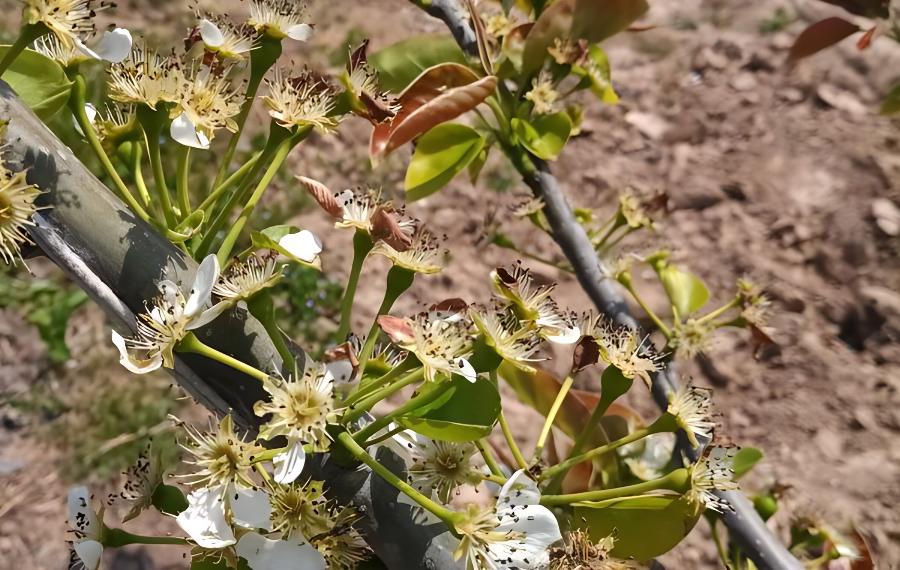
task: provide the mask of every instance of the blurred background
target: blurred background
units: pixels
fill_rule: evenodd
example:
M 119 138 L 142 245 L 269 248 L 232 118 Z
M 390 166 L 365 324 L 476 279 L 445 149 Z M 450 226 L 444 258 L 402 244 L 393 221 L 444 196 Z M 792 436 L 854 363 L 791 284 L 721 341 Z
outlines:
M 667 191 L 671 208 L 654 237 L 623 244 L 623 252 L 670 246 L 677 261 L 705 279 L 716 301 L 727 301 L 739 276 L 762 284 L 773 299 L 774 345 L 755 355 L 744 332 L 721 332 L 704 356 L 680 366 L 685 379 L 713 388 L 722 432 L 737 444 L 762 448 L 766 459 L 742 484 L 751 490 L 779 486 L 785 510 L 771 522 L 782 533 L 787 514 L 821 517 L 838 527 L 856 524 L 886 569 L 900 563 L 900 258 L 900 121 L 876 114 L 884 94 L 900 80 L 900 46 L 884 38 L 860 53 L 851 39 L 788 69 L 786 52 L 805 25 L 842 11 L 817 1 L 758 0 L 751 3 L 685 0 L 653 3 L 645 22 L 658 26 L 650 31 L 620 35 L 607 45 L 620 102 L 616 107 L 589 102 L 581 133 L 554 167 L 573 205 L 610 215 L 622 190 Z M 69 485 L 85 481 L 101 496 L 118 491 L 121 474 L 152 437 L 174 455 L 177 451 L 166 414 L 204 423 L 208 417 L 161 374 L 136 378 L 119 367 L 103 315 L 46 260 L 36 259 L 24 267 L 0 269 L 0 568 L 65 568 L 67 563 L 65 495 Z M 368 184 L 400 199 L 408 149 L 399 151 L 373 171 L 367 156 L 369 124 L 348 119 L 335 137 L 315 137 L 295 151 L 284 174 L 266 194 L 266 223 L 288 222 L 312 230 L 325 241 L 324 271 L 293 270 L 284 281 L 284 329 L 315 354 L 331 331 L 350 257 L 350 232 L 336 231 L 293 181 L 293 173 L 317 178 L 334 189 Z M 488 271 L 516 260 L 515 253 L 485 244 L 481 236 L 522 199 L 525 189 L 505 162 L 490 160 L 476 188 L 461 176 L 443 191 L 410 206 L 408 211 L 448 237 L 452 255 L 443 274 L 420 280 L 395 311 L 401 313 L 451 296 L 477 302 L 489 299 Z M 443 28 L 405 0 L 315 1 L 309 11 L 317 32 L 309 44 L 291 46 L 290 58 L 298 65 L 334 70 L 344 64 L 348 46 L 370 37 L 372 52 L 409 35 Z M 179 44 L 194 20 L 186 1 L 123 0 L 100 20 L 140 31 L 164 51 Z M 718 564 L 706 526 L 700 523 L 690 538 L 661 560 L 670 568 L 715 568 Z M 183 548 L 110 552 L 109 568 L 148 569 L 185 568 Z M 357 301 L 356 330 L 366 330 L 381 297 L 385 265 L 368 264 Z M 572 277 L 548 265 L 529 264 L 542 279 L 560 281 L 557 301 L 579 311 L 589 304 Z M 562 259 L 553 244 L 523 224 L 509 223 L 502 230 L 550 260 Z M 2 43 L 10 43 L 18 28 L 19 1 L 0 0 Z M 534 413 L 510 398 L 503 403 L 523 438 L 533 437 Z M 197 1 L 199 10 L 225 11 L 240 21 L 247 7 L 238 0 Z M 134 532 L 174 530 L 169 521 L 149 516 L 131 523 Z M 53 126 L 74 148 L 81 144 L 64 118 Z M 633 389 L 629 403 L 649 413 L 653 409 L 647 394 Z M 665 308 L 663 291 L 646 290 L 653 307 Z M 578 378 L 582 388 L 597 388 L 596 374 Z M 249 136 L 240 152 L 249 153 L 260 140 Z

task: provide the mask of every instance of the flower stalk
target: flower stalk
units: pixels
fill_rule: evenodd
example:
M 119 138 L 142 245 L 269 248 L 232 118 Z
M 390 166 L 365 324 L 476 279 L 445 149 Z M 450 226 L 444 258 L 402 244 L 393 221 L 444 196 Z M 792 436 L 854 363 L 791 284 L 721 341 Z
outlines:
M 421 381 L 424 376 L 424 368 L 420 367 L 409 373 L 397 381 L 375 392 L 349 407 L 343 418 L 343 422 L 346 426 L 358 419 L 376 404 L 403 388 L 414 383 Z
M 386 290 L 381 304 L 367 336 L 366 341 L 361 350 L 358 359 L 360 364 L 360 368 L 364 369 L 366 363 L 372 354 L 378 334 L 378 317 L 387 313 L 396 301 L 412 284 L 415 277 L 415 273 L 407 269 L 397 266 L 393 266 L 388 273 Z
M 595 502 L 626 497 L 639 496 L 652 491 L 673 491 L 679 493 L 686 493 L 690 488 L 691 483 L 689 470 L 685 468 L 679 468 L 658 479 L 616 488 L 561 495 L 542 495 L 540 503 L 545 506 L 564 506 L 579 502 L 590 501 Z
M 574 382 L 574 378 L 571 375 L 566 377 L 547 415 L 535 446 L 533 456 L 534 460 L 539 460 L 541 456 L 555 419 L 566 397 Z
M 353 435 L 354 438 L 357 442 L 362 444 L 379 431 L 388 425 L 396 418 L 400 417 L 434 402 L 440 398 L 452 388 L 452 384 L 448 379 L 413 397 L 406 402 L 389 413 L 371 423 L 363 429 Z
M 168 228 L 172 229 L 178 226 L 168 187 L 161 155 L 160 139 L 166 118 L 167 112 L 161 107 L 158 111 L 145 106 L 141 106 L 138 110 L 138 116 L 144 132 L 144 136 L 155 184 L 156 191 L 160 202 L 165 220 Z
M 268 379 L 269 375 L 262 371 L 238 360 L 207 345 L 201 341 L 192 333 L 188 333 L 177 347 L 177 351 L 201 355 L 226 365 L 236 370 L 254 378 L 262 382 Z
M 353 258 L 347 284 L 342 301 L 340 323 L 334 338 L 339 342 L 345 340 L 350 331 L 353 304 L 362 268 L 365 260 L 374 245 L 367 232 L 360 230 L 355 231 L 353 241 Z

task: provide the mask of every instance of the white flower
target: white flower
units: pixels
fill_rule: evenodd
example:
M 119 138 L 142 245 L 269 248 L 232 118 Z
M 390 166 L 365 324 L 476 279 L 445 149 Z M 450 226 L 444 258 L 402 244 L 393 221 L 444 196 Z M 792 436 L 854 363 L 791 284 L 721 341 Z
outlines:
M 290 255 L 304 262 L 311 264 L 317 263 L 319 255 L 323 250 L 323 245 L 321 241 L 318 237 L 308 230 L 302 230 L 298 232 L 288 234 L 279 239 L 278 245 L 282 248 Z
M 202 487 L 190 493 L 187 497 L 189 506 L 176 517 L 176 522 L 195 543 L 204 548 L 219 549 L 235 544 L 236 540 L 231 524 L 247 529 L 271 530 L 271 507 L 268 494 L 264 491 L 231 484 L 220 487 Z
M 216 131 L 224 128 L 233 132 L 237 130 L 237 124 L 234 119 L 241 111 L 241 98 L 228 78 L 229 68 L 214 71 L 209 67 L 202 65 L 185 75 L 179 86 L 177 104 L 170 113 L 173 118 L 170 128 L 170 135 L 173 140 L 185 146 L 201 149 L 208 149 Z
M 558 522 L 552 512 L 540 504 L 540 492 L 537 485 L 520 469 L 511 476 L 501 489 L 494 507 L 485 509 L 475 505 L 469 505 L 466 519 L 456 525 L 456 530 L 461 536 L 460 544 L 455 553 L 455 559 L 465 558 L 467 570 L 500 570 L 506 568 L 516 568 L 523 570 L 547 568 L 549 561 L 549 546 L 562 539 Z
M 236 542 L 234 534 L 226 518 L 225 504 L 221 490 L 203 487 L 191 493 L 187 497 L 189 506 L 176 517 L 177 524 L 200 546 L 204 548 L 217 549 L 226 547 Z
M 75 536 L 73 543 L 73 548 L 82 565 L 87 570 L 96 570 L 99 566 L 103 550 L 103 546 L 100 541 L 103 533 L 103 524 L 101 518 L 94 510 L 91 504 L 91 496 L 89 490 L 83 486 L 71 488 L 68 494 L 68 511 L 69 525 Z
M 477 484 L 481 479 L 472 467 L 471 460 L 478 450 L 473 443 L 467 442 L 461 443 L 442 441 L 436 441 L 411 431 L 406 430 L 392 437 L 395 444 L 402 448 L 410 460 L 407 473 L 410 484 L 429 498 L 434 493 L 444 503 L 449 502 L 453 492 L 457 487 L 467 484 Z
M 237 555 L 245 559 L 252 570 L 323 570 L 327 568 L 324 557 L 297 532 L 289 537 L 278 540 L 269 539 L 255 532 L 251 532 L 243 535 L 237 543 L 235 550 Z
M 314 32 L 312 26 L 303 22 L 304 10 L 303 4 L 294 0 L 252 0 L 250 7 L 250 16 L 247 23 L 261 33 L 266 34 L 276 39 L 282 39 L 286 37 L 298 41 L 308 41 Z
M 26 228 L 33 225 L 32 216 L 39 209 L 34 202 L 41 193 L 36 187 L 26 182 L 26 174 L 22 172 L 13 174 L 6 171 L 4 167 L 0 164 L 0 257 L 8 264 L 15 263 L 17 259 L 21 259 L 20 250 L 22 245 L 32 243 L 30 238 L 26 232 Z
M 526 326 L 522 326 L 515 314 L 511 311 L 503 309 L 485 309 L 469 311 L 476 326 L 483 335 L 487 344 L 493 348 L 500 357 L 526 372 L 533 372 L 534 368 L 530 363 L 542 360 L 534 357 L 539 347 L 541 340 L 536 334 L 534 329 Z
M 102 2 L 96 5 L 90 0 L 26 0 L 23 12 L 23 20 L 30 25 L 41 24 L 63 43 L 67 45 L 72 45 L 96 31 L 93 19 L 98 11 L 108 9 L 112 4 L 108 2 Z
M 624 327 L 615 327 L 605 322 L 600 322 L 591 335 L 598 346 L 601 360 L 607 364 L 613 366 L 619 370 L 625 378 L 633 379 L 637 377 L 642 379 L 649 388 L 652 382 L 651 375 L 660 369 L 660 362 L 664 355 L 655 353 L 652 345 L 648 343 L 649 337 L 640 337 L 637 331 Z
M 241 29 L 228 22 L 216 22 L 204 17 L 197 26 L 201 38 L 207 51 L 214 53 L 224 59 L 243 60 L 253 47 L 253 38 L 244 33 Z
M 229 483 L 238 482 L 245 486 L 252 486 L 253 459 L 258 454 L 264 451 L 262 447 L 247 441 L 235 432 L 231 415 L 226 415 L 219 421 L 218 428 L 207 433 L 203 433 L 185 423 L 184 428 L 190 440 L 181 447 L 193 457 L 183 462 L 197 468 L 196 472 L 184 475 L 193 485 L 205 485 L 211 487 L 223 487 Z
M 667 412 L 675 417 L 680 428 L 684 430 L 690 442 L 695 448 L 699 446 L 698 436 L 707 439 L 711 438 L 715 424 L 711 416 L 712 403 L 710 398 L 711 390 L 692 386 L 688 384 L 681 387 L 674 393 L 670 394 Z
M 448 375 L 459 374 L 471 382 L 476 382 L 477 374 L 468 359 L 472 349 L 469 322 L 458 314 L 448 316 L 432 311 L 417 314 L 410 318 L 401 318 L 383 315 L 377 320 L 380 326 L 397 346 L 415 355 L 424 367 L 426 381 L 434 381 L 439 372 Z
M 164 470 L 161 455 L 157 450 L 149 446 L 139 456 L 136 462 L 132 464 L 124 474 L 126 478 L 120 497 L 129 503 L 132 507 L 123 519 L 123 523 L 134 519 L 144 510 L 151 506 L 153 495 L 159 486 L 163 484 Z
M 220 315 L 229 305 L 222 303 L 210 307 L 211 292 L 218 279 L 219 265 L 215 255 L 209 255 L 199 266 L 187 300 L 178 286 L 170 281 L 162 281 L 159 285 L 161 294 L 156 300 L 153 308 L 139 316 L 137 336 L 126 339 L 113 330 L 112 341 L 120 353 L 120 363 L 132 373 L 145 374 L 161 367 L 174 368 L 174 348 L 190 331 L 203 327 Z
M 733 457 L 733 452 L 730 448 L 716 447 L 707 447 L 701 457 L 694 464 L 689 467 L 691 483 L 691 488 L 687 494 L 688 499 L 695 503 L 720 513 L 734 509 L 727 501 L 717 496 L 714 492 L 736 490 L 740 487 L 733 479 L 734 472 L 732 467 Z
M 271 79 L 266 81 L 270 92 L 262 99 L 271 117 L 281 126 L 288 129 L 296 127 L 312 127 L 323 133 L 331 132 L 338 126 L 339 118 L 332 115 L 335 104 L 334 92 L 326 79 L 309 71 L 305 71 L 296 76 L 290 76 L 280 69 L 276 69 Z
M 173 55 L 162 57 L 156 51 L 148 49 L 142 42 L 134 42 L 128 57 L 110 67 L 110 76 L 108 84 L 110 98 L 121 103 L 147 105 L 154 109 L 160 103 L 177 103 L 185 80 L 181 64 Z
M 104 61 L 111 63 L 120 63 L 128 57 L 132 49 L 133 41 L 130 31 L 124 28 L 116 28 L 105 32 L 93 49 L 86 46 L 80 39 L 76 39 L 72 44 L 63 43 L 56 35 L 43 36 L 35 41 L 34 50 L 57 62 L 64 67 L 90 60 Z
M 298 439 L 293 438 L 289 440 L 284 452 L 277 455 L 273 458 L 273 464 L 275 468 L 274 479 L 276 483 L 283 484 L 289 484 L 296 480 L 302 472 L 305 465 L 306 453 L 302 442 Z
M 389 259 L 394 266 L 399 266 L 415 273 L 430 274 L 438 273 L 443 269 L 442 262 L 446 252 L 441 241 L 436 236 L 426 229 L 420 229 L 413 237 L 408 249 L 401 251 L 384 241 L 379 241 L 373 248 L 370 253 L 384 256 Z
M 496 295 L 511 302 L 521 320 L 534 322 L 543 338 L 555 344 L 570 345 L 579 341 L 582 335 L 580 328 L 575 324 L 573 316 L 562 312 L 550 295 L 555 288 L 555 285 L 535 285 L 530 271 L 518 264 L 509 268 L 499 268 L 490 273 Z
M 324 365 L 308 359 L 302 377 L 294 379 L 290 378 L 269 377 L 263 384 L 264 390 L 271 395 L 271 401 L 259 401 L 254 406 L 254 411 L 259 416 L 271 415 L 271 419 L 260 427 L 259 437 L 268 440 L 281 436 L 287 437 L 289 444 L 288 454 L 281 459 L 287 463 L 302 462 L 304 455 L 295 449 L 299 442 L 310 444 L 315 451 L 326 451 L 331 440 L 326 430 L 328 422 L 334 412 L 333 378 Z M 292 473 L 297 467 L 289 469 L 286 464 L 285 470 Z
M 281 268 L 276 264 L 276 253 L 262 255 L 252 254 L 243 261 L 236 261 L 226 273 L 222 275 L 212 290 L 214 295 L 231 303 L 249 299 L 258 293 L 278 283 L 282 276 Z

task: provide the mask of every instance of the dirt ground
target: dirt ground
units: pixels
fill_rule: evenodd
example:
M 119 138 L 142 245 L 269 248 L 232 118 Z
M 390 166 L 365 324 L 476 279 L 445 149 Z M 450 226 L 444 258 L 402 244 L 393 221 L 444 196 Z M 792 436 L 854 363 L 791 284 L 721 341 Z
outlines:
M 616 39 L 607 46 L 621 103 L 614 107 L 589 106 L 583 132 L 554 167 L 574 205 L 611 213 L 616 193 L 629 186 L 669 193 L 672 209 L 654 240 L 625 244 L 629 249 L 665 244 L 676 251 L 676 259 L 706 280 L 718 302 L 728 299 L 736 279 L 745 275 L 764 285 L 772 298 L 776 346 L 754 359 L 744 334 L 721 334 L 701 362 L 681 364 L 681 370 L 697 384 L 713 386 L 723 432 L 737 443 L 762 448 L 767 458 L 745 484 L 752 489 L 776 482 L 789 486 L 785 504 L 795 512 L 816 513 L 837 526 L 854 523 L 868 537 L 882 569 L 900 566 L 900 231 L 900 122 L 876 115 L 881 96 L 900 79 L 900 47 L 883 38 L 862 54 L 849 42 L 789 69 L 784 64 L 787 47 L 807 22 L 841 11 L 812 1 L 761 0 L 752 3 L 690 0 L 655 4 L 647 18 L 657 29 Z M 12 420 L 0 409 L 0 567 L 63 568 L 64 496 L 67 483 L 50 469 L 54 455 L 29 435 L 29 424 Z M 444 274 L 418 283 L 399 310 L 454 296 L 476 301 L 488 298 L 487 275 L 491 268 L 514 260 L 510 252 L 476 243 L 486 213 L 515 203 L 524 189 L 505 165 L 493 161 L 477 189 L 461 180 L 408 210 L 448 237 L 453 256 Z M 318 35 L 296 55 L 297 61 L 327 62 L 328 54 L 355 30 L 371 37 L 373 50 L 418 31 L 438 31 L 441 27 L 403 0 L 335 1 L 313 7 Z M 369 173 L 366 155 L 368 126 L 349 120 L 337 137 L 315 140 L 291 157 L 294 172 L 320 179 L 333 188 L 369 183 L 401 195 L 403 155 Z M 0 389 L 25 390 L 49 374 L 39 338 L 11 312 L 0 313 Z M 69 382 L 86 382 L 116 373 L 112 349 L 106 349 L 102 321 L 94 308 L 80 312 L 69 337 L 93 358 L 77 356 L 62 375 Z M 338 280 L 349 264 L 349 235 L 333 230 L 318 211 L 301 213 L 294 222 L 319 234 L 325 242 L 324 269 Z M 717 568 L 704 528 L 661 560 L 670 568 Z M 357 328 L 366 328 L 382 292 L 377 283 L 385 268 L 374 264 L 357 301 Z M 540 275 L 560 281 L 558 301 L 573 308 L 587 307 L 587 300 L 569 276 L 549 267 L 533 265 Z M 535 243 L 536 253 L 560 260 L 553 244 L 513 223 L 508 233 Z M 181 552 L 171 552 L 154 563 L 136 556 L 115 568 L 177 568 Z M 505 406 L 523 435 L 534 423 L 529 411 L 511 401 Z M 170 24 L 143 1 L 119 3 L 143 10 L 147 25 L 161 29 Z M 772 19 L 780 7 L 792 18 L 782 29 L 762 34 L 760 24 Z M 648 398 L 634 397 L 632 404 L 649 411 Z M 299 191 L 285 183 L 272 193 Z M 662 295 L 648 293 L 652 303 L 662 304 Z

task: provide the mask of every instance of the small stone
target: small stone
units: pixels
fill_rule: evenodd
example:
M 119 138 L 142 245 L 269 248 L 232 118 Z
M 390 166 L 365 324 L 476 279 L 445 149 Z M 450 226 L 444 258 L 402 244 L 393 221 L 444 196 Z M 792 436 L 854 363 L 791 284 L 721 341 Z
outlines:
M 857 407 L 853 412 L 853 416 L 850 422 L 850 426 L 855 429 L 861 429 L 870 431 L 874 431 L 878 429 L 878 422 L 873 412 L 870 408 L 862 407 Z
M 884 198 L 880 198 L 873 201 L 871 207 L 872 215 L 878 228 L 886 235 L 894 237 L 900 235 L 900 209 L 890 200 Z
M 777 91 L 777 96 L 781 99 L 790 103 L 800 103 L 805 99 L 805 95 L 802 90 L 792 87 L 788 87 Z
M 813 442 L 816 446 L 827 458 L 836 459 L 841 458 L 843 451 L 844 443 L 840 434 L 832 430 L 825 428 L 818 430 L 813 438 Z
M 728 66 L 729 61 L 728 57 L 724 54 L 713 49 L 708 46 L 697 52 L 693 60 L 692 67 L 697 70 L 703 70 L 708 68 L 719 69 L 723 69 Z
M 756 88 L 758 84 L 756 77 L 753 73 L 746 71 L 741 71 L 733 77 L 730 83 L 731 87 L 737 91 L 743 92 L 744 91 L 748 91 Z
M 671 126 L 668 121 L 658 115 L 651 113 L 636 111 L 630 111 L 625 116 L 625 121 L 638 129 L 643 135 L 652 140 L 661 140 L 664 136 Z
M 819 86 L 816 92 L 817 97 L 823 102 L 833 108 L 855 115 L 866 115 L 868 111 L 867 107 L 853 94 L 848 91 L 827 83 Z
M 744 190 L 742 183 L 738 182 L 733 182 L 722 185 L 721 188 L 722 192 L 729 198 L 733 200 L 743 202 L 747 200 L 747 196 Z

